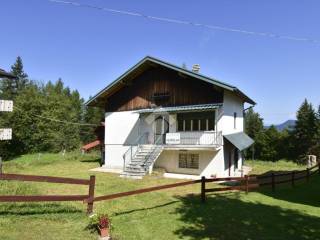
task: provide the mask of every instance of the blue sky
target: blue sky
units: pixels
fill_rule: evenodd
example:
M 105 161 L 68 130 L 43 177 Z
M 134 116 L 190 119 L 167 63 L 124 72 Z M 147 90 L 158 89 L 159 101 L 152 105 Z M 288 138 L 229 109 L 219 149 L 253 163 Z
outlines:
M 146 55 L 150 55 L 178 65 L 186 64 L 190 68 L 195 62 L 201 65 L 201 73 L 237 86 L 258 103 L 255 108 L 265 120 L 265 124 L 278 123 L 295 117 L 295 112 L 305 97 L 315 105 L 320 105 L 320 45 L 303 42 L 241 34 L 149 20 L 142 18 L 117 14 L 86 8 L 75 7 L 50 2 L 46 0 L 1 0 L 1 8 L 0 67 L 8 70 L 19 54 L 23 59 L 26 71 L 32 79 L 41 81 L 56 80 L 61 77 L 68 86 L 79 91 L 85 99 L 96 93 Z M 73 0 L 78 2 L 122 10 L 138 12 L 150 15 L 184 20 L 260 32 L 268 32 L 320 40 L 319 15 L 320 1 L 316 0 L 301 1 L 281 0 L 258 1 L 254 0 L 214 0 L 192 1 L 172 0 L 152 1 Z

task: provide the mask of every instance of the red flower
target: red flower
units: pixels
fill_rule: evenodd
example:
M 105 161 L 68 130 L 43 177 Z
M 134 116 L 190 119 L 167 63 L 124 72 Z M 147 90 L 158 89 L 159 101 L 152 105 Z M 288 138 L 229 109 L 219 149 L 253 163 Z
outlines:
M 110 224 L 110 221 L 107 215 L 103 215 L 99 216 L 99 221 L 98 225 L 99 223 L 99 228 L 109 228 Z

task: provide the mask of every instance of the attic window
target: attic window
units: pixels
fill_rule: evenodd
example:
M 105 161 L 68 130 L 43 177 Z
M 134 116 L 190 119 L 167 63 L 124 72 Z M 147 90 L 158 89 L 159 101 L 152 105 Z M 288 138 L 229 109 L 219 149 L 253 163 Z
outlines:
M 156 105 L 161 106 L 165 106 L 170 98 L 170 96 L 169 92 L 156 92 L 152 95 L 152 99 Z
M 158 100 L 168 99 L 170 96 L 169 92 L 155 92 L 152 96 L 153 99 L 155 100 L 160 99 Z

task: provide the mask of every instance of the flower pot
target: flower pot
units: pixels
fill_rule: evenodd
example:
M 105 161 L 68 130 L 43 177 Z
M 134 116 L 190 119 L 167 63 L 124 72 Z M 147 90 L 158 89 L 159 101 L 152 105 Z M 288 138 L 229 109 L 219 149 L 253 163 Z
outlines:
M 109 229 L 107 228 L 100 228 L 100 236 L 103 237 L 109 237 Z

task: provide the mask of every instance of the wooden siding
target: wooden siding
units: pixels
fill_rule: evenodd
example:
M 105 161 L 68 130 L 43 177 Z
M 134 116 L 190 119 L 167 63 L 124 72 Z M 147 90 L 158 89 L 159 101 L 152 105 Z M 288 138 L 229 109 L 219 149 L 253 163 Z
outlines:
M 178 73 L 178 72 L 160 67 L 151 67 L 139 75 L 125 83 L 122 88 L 109 97 L 106 102 L 105 108 L 106 112 L 126 111 L 147 108 L 154 106 L 176 106 L 215 103 L 223 103 L 223 90 L 219 90 L 211 84 Z M 164 94 L 166 97 L 155 100 L 153 96 Z

